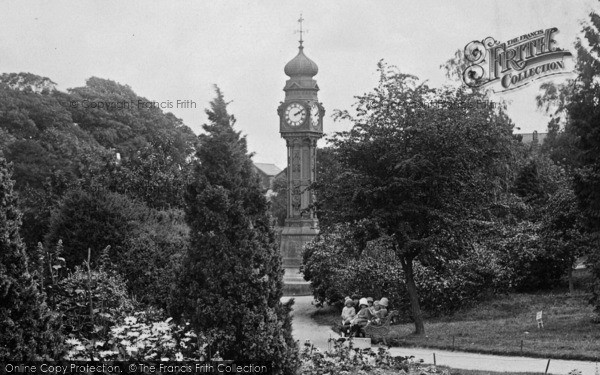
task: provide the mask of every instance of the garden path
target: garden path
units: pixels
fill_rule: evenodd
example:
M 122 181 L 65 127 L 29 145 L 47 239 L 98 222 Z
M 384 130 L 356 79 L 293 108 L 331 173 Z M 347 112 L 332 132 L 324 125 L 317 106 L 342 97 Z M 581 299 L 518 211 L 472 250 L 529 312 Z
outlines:
M 435 353 L 437 364 L 460 369 L 466 369 L 504 372 L 508 371 L 515 372 L 523 372 L 544 373 L 548 360 L 539 358 L 521 357 L 511 357 L 495 355 L 486 355 L 473 353 L 424 348 L 391 348 L 390 353 L 394 356 L 414 356 L 416 360 L 422 359 L 427 363 L 433 363 L 433 353 Z M 310 316 L 317 308 L 312 304 L 313 296 L 293 297 L 295 301 L 293 315 L 293 336 L 300 341 L 300 345 L 304 345 L 305 341 L 309 340 L 317 347 L 323 350 L 328 350 L 328 338 L 340 336 L 329 327 L 317 324 Z M 600 363 L 596 368 L 596 363 L 587 361 L 557 360 L 551 359 L 548 371 L 549 374 L 565 374 L 574 369 L 580 370 L 583 375 L 600 375 Z M 283 298 L 287 300 L 288 296 Z

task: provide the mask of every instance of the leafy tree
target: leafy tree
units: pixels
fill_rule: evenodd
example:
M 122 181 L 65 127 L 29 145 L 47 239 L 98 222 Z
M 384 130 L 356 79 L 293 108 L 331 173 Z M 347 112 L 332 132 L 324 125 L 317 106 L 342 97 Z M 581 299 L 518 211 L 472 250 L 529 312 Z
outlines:
M 19 234 L 21 214 L 16 207 L 16 196 L 13 190 L 13 183 L 9 166 L 1 153 L 0 155 L 0 361 L 21 361 L 51 359 L 57 359 L 61 351 L 61 343 L 62 339 L 59 333 L 60 326 L 56 317 L 47 307 L 44 294 L 40 292 L 30 272 L 27 255 Z
M 588 21 L 584 23 L 582 31 L 584 40 L 579 39 L 576 43 L 577 58 L 576 69 L 577 77 L 561 86 L 553 87 L 542 87 L 543 93 L 539 98 L 541 104 L 548 103 L 554 106 L 564 119 L 564 131 L 557 147 L 560 155 L 557 159 L 566 161 L 571 170 L 574 177 L 574 191 L 586 225 L 586 230 L 590 236 L 589 242 L 595 250 L 590 254 L 589 263 L 596 277 L 596 282 L 592 302 L 596 304 L 596 308 L 600 313 L 600 252 L 598 251 L 600 239 L 600 115 L 598 104 L 600 96 L 600 85 L 598 79 L 600 75 L 600 63 L 596 57 L 600 49 L 600 36 L 597 31 L 600 27 L 600 15 L 596 12 L 591 12 Z
M 446 78 L 451 81 L 458 82 L 462 82 L 463 73 L 466 68 L 472 64 L 465 58 L 463 50 L 460 49 L 455 51 L 454 56 L 443 64 L 440 65 L 440 69 L 444 69 Z
M 183 263 L 179 297 L 172 303 L 172 311 L 190 320 L 193 328 L 206 334 L 212 340 L 212 348 L 228 359 L 241 360 L 263 360 L 272 362 L 277 373 L 295 374 L 297 352 L 296 344 L 291 336 L 289 314 L 291 305 L 283 305 L 280 300 L 282 296 L 282 264 L 274 234 L 270 228 L 266 200 L 263 196 L 247 150 L 246 139 L 233 129 L 235 118 L 227 113 L 227 105 L 221 92 L 217 87 L 215 98 L 206 112 L 210 123 L 203 126 L 206 134 L 200 135 L 193 176 L 186 193 L 186 219 L 190 227 L 191 244 Z
M 188 173 L 191 164 L 186 161 L 177 161 L 173 156 L 170 151 L 165 149 L 160 145 L 150 145 L 138 150 L 135 154 L 121 162 L 112 161 L 104 164 L 104 168 L 96 175 L 91 176 L 95 182 L 107 187 L 111 191 L 117 192 L 145 202 L 149 207 L 158 209 L 183 208 L 184 201 L 183 197 Z
M 23 239 L 30 248 L 43 239 L 49 224 L 50 212 L 62 194 L 83 175 L 86 169 L 102 156 L 104 150 L 96 141 L 74 123 L 68 110 L 64 108 L 51 80 L 28 73 L 11 73 L 0 76 L 0 127 L 2 135 L 0 147 L 5 153 L 6 157 L 14 166 L 15 189 L 20 193 L 20 208 L 23 213 L 23 224 L 22 231 Z
M 140 150 L 150 146 L 157 148 L 161 146 L 163 151 L 167 152 L 177 163 L 183 163 L 193 151 L 194 133 L 171 113 L 164 114 L 159 104 L 138 95 L 128 86 L 109 80 L 91 76 L 86 82 L 86 86 L 69 89 L 67 94 L 63 94 L 64 101 L 69 100 L 78 104 L 67 107 L 74 121 L 104 147 L 120 153 L 123 158 L 133 157 Z
M 483 209 L 496 199 L 497 194 L 504 190 L 514 141 L 512 135 L 513 125 L 500 108 L 494 109 L 483 95 L 468 93 L 461 89 L 454 91 L 450 89 L 435 90 L 417 81 L 416 77 L 400 73 L 395 69 L 379 63 L 380 82 L 374 91 L 358 97 L 355 117 L 346 111 L 337 112 L 337 117 L 354 122 L 352 130 L 337 135 L 332 142 L 343 172 L 337 175 L 331 185 L 322 189 L 338 192 L 340 204 L 328 213 L 337 222 L 352 222 L 365 219 L 370 220 L 380 233 L 393 239 L 395 252 L 401 264 L 417 333 L 424 334 L 424 327 L 413 265 L 415 260 L 439 259 L 456 257 L 468 236 L 461 232 L 461 224 L 482 214 Z
M 574 92 L 567 107 L 573 133 L 578 137 L 577 145 L 581 152 L 578 159 L 580 167 L 575 176 L 574 182 L 575 192 L 584 215 L 589 231 L 594 236 L 595 248 L 590 260 L 596 279 L 593 301 L 596 305 L 596 310 L 600 313 L 600 186 L 600 111 L 597 103 L 600 98 L 600 84 L 598 80 L 600 76 L 600 63 L 595 56 L 600 50 L 600 36 L 598 32 L 600 25 L 600 15 L 592 11 L 589 22 L 583 27 L 583 33 L 588 45 L 587 47 L 580 39 L 576 44 L 577 54 L 577 77 Z

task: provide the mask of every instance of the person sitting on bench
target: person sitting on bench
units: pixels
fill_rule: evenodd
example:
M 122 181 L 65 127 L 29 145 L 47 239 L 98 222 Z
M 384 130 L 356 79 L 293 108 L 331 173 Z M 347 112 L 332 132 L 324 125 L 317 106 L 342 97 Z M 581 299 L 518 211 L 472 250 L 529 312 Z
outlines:
M 341 316 L 342 320 L 342 324 L 343 326 L 348 325 L 350 325 L 352 319 L 355 317 L 356 313 L 354 307 L 354 303 L 352 299 L 346 296 L 345 301 L 345 307 L 343 308 Z
M 377 317 L 382 320 L 387 316 L 388 312 L 388 308 L 389 302 L 387 298 L 386 297 L 382 297 L 379 301 L 379 304 L 380 308 L 377 313 Z
M 363 327 L 366 326 L 369 321 L 372 317 L 372 315 L 370 311 L 368 302 L 366 298 L 362 298 L 359 302 L 360 311 L 358 313 L 351 322 L 350 327 L 350 336 L 364 337 L 364 333 L 362 330 Z

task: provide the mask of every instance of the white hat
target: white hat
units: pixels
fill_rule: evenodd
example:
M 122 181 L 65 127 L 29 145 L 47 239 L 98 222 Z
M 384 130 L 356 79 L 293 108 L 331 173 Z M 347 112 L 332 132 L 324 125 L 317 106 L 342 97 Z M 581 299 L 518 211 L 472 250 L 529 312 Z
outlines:
M 368 306 L 369 304 L 368 305 L 368 300 L 365 298 L 361 298 L 359 302 L 359 306 L 363 305 Z
M 387 308 L 388 307 L 388 303 L 389 303 L 387 298 L 384 297 L 379 301 L 380 305 L 381 305 Z

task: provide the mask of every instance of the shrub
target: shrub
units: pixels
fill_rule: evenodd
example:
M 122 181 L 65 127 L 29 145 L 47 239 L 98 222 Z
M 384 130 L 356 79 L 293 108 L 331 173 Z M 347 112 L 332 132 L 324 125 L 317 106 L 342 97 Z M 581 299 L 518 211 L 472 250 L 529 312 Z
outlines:
M 74 271 L 67 277 L 57 282 L 55 298 L 56 309 L 63 314 L 63 321 L 65 334 L 69 334 L 79 337 L 102 339 L 106 337 L 109 329 L 125 316 L 132 313 L 135 305 L 129 298 L 124 280 L 119 274 L 102 268 L 88 271 L 80 267 L 75 267 Z
M 171 293 L 170 286 L 175 282 L 176 272 L 189 246 L 189 229 L 184 220 L 183 212 L 178 210 L 160 211 L 152 210 L 144 222 L 140 224 L 138 230 L 127 239 L 123 247 L 123 251 L 116 256 L 116 267 L 126 280 L 129 292 L 135 295 L 138 301 L 166 309 Z
M 380 348 L 376 351 L 372 349 L 354 349 L 352 340 L 340 339 L 330 339 L 333 349 L 325 352 L 313 347 L 310 342 L 306 342 L 300 356 L 301 364 L 300 373 L 313 375 L 324 374 L 346 374 L 350 375 L 369 374 L 434 374 L 449 375 L 449 371 L 438 369 L 434 366 L 424 365 L 413 362 L 413 357 L 391 356 L 387 349 Z
M 391 309 L 399 310 L 404 316 L 410 315 L 410 306 L 406 290 L 403 271 L 390 243 L 384 236 L 367 242 L 360 251 L 362 238 L 356 236 L 355 228 L 348 225 L 339 225 L 328 231 L 324 231 L 310 243 L 306 245 L 303 257 L 303 270 L 305 279 L 309 280 L 316 300 L 320 303 L 336 304 L 343 301 L 344 296 L 369 296 L 378 299 L 384 296 L 390 300 Z M 415 279 L 420 296 L 423 310 L 430 315 L 449 313 L 480 300 L 492 294 L 503 292 L 508 289 L 511 273 L 501 265 L 499 257 L 483 248 L 475 246 L 471 249 L 466 249 L 460 258 L 439 263 L 425 263 L 416 261 L 414 265 Z
M 46 248 L 62 239 L 63 246 L 62 257 L 64 257 L 68 268 L 72 268 L 82 263 L 86 258 L 88 249 L 92 249 L 92 265 L 96 265 L 99 251 L 107 246 L 111 246 L 110 257 L 115 269 L 127 280 L 128 291 L 136 296 L 140 302 L 152 304 L 162 308 L 166 308 L 176 267 L 187 250 L 189 229 L 184 221 L 183 212 L 179 210 L 171 210 L 161 211 L 149 208 L 144 204 L 132 200 L 124 195 L 98 188 L 95 192 L 79 189 L 67 192 L 52 215 L 50 230 L 46 237 Z
M 558 252 L 554 252 L 544 246 L 546 242 L 540 232 L 541 228 L 539 223 L 533 223 L 526 220 L 512 225 L 503 225 L 499 227 L 499 233 L 494 236 L 495 240 L 487 243 L 488 251 L 497 254 L 499 261 L 505 269 L 510 270 L 510 287 L 517 291 L 526 292 L 555 287 L 560 283 L 562 276 L 565 272 L 564 261 Z
M 594 278 L 593 282 L 591 284 L 592 297 L 589 302 L 594 306 L 594 310 L 596 313 L 596 321 L 600 324 L 600 248 L 596 247 L 595 251 L 592 251 L 588 259 L 587 265 L 590 267 Z
M 135 229 L 146 212 L 145 206 L 134 202 L 126 196 L 106 191 L 102 187 L 91 191 L 79 189 L 70 191 L 64 196 L 51 216 L 49 231 L 45 238 L 46 246 L 50 246 L 62 239 L 64 248 L 63 255 L 69 268 L 72 268 L 86 260 L 88 248 L 92 250 L 92 261 L 95 261 L 100 251 L 107 246 L 111 246 L 112 255 L 123 251 L 124 245 L 129 236 Z

